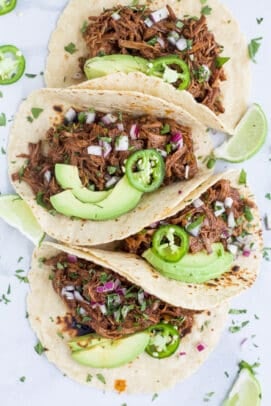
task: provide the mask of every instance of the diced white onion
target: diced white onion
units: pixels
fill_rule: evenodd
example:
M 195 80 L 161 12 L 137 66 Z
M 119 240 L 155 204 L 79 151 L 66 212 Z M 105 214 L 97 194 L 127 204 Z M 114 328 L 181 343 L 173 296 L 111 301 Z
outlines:
M 102 314 L 106 315 L 107 312 L 106 307 L 104 304 L 100 304 L 98 305 L 100 309 L 100 310 L 102 313 Z
M 238 247 L 236 245 L 232 244 L 228 244 L 227 246 L 227 250 L 235 256 L 236 254 L 237 256 L 238 251 Z
M 164 42 L 163 38 L 159 37 L 157 37 L 157 41 L 163 49 L 165 46 L 165 40 Z
M 117 126 L 118 130 L 120 131 L 124 131 L 124 125 L 122 123 L 118 123 Z
M 138 292 L 138 301 L 140 305 L 142 305 L 144 301 L 144 292 L 142 291 L 143 292 Z
M 116 141 L 115 144 L 115 150 L 118 151 L 127 151 L 129 148 L 129 140 L 128 136 L 124 135 L 125 136 L 119 136 Z
M 111 143 L 103 141 L 102 140 L 101 144 L 103 156 L 106 157 L 108 156 L 112 149 Z
M 74 296 L 76 300 L 85 302 L 84 298 L 82 296 L 78 291 L 74 291 Z
M 185 165 L 185 179 L 188 179 L 189 175 L 190 167 L 189 165 Z
M 196 208 L 202 207 L 201 206 L 205 203 L 199 198 L 197 198 L 197 199 L 193 201 L 193 206 Z
M 145 25 L 150 28 L 153 24 L 153 23 L 150 18 L 146 18 L 144 21 Z
M 100 146 L 92 145 L 94 146 L 89 146 L 87 149 L 88 154 L 98 156 L 102 156 L 102 147 Z
M 168 38 L 168 40 L 172 45 L 176 45 L 176 41 L 177 42 L 179 38 L 179 34 L 175 31 L 171 31 L 168 35 L 167 40 Z
M 117 117 L 114 115 L 110 113 L 106 114 L 106 115 L 102 117 L 102 122 L 106 125 L 108 125 L 116 122 L 117 121 Z
M 87 124 L 91 124 L 95 121 L 96 115 L 97 114 L 93 111 L 94 112 L 87 112 L 86 115 L 86 122 Z
M 182 51 L 186 49 L 187 49 L 187 40 L 183 37 L 182 37 L 176 42 L 176 46 L 178 50 Z
M 197 237 L 198 237 L 200 230 L 202 226 L 202 223 L 197 226 L 191 229 L 187 230 L 192 236 Z
M 223 202 L 220 201 L 216 201 L 214 205 L 215 210 L 214 211 L 215 216 L 217 217 L 224 213 L 225 212 L 225 208 Z
M 74 300 L 74 296 L 73 292 L 69 291 L 68 291 L 66 287 L 63 287 L 61 291 L 61 295 L 67 299 L 68 300 Z
M 233 199 L 230 197 L 226 197 L 225 201 L 224 199 L 224 204 L 225 208 L 231 208 L 233 203 Z
M 159 152 L 160 153 L 162 157 L 167 157 L 167 152 L 164 150 L 160 149 L 156 149 L 158 153 Z
M 76 111 L 72 108 L 71 108 L 66 112 L 65 117 L 65 118 L 69 123 L 74 121 L 77 115 Z
M 85 309 L 81 307 L 80 306 L 79 311 L 80 315 L 85 316 L 87 313 Z
M 114 185 L 118 182 L 120 178 L 116 176 L 111 177 L 106 183 L 105 186 L 107 188 L 109 188 Z
M 44 174 L 44 179 L 48 184 L 50 182 L 51 178 L 51 171 L 47 170 L 46 170 Z
M 120 19 L 122 17 L 116 12 L 114 12 L 111 17 L 116 21 Z
M 160 9 L 155 11 L 150 14 L 150 18 L 152 19 L 154 23 L 156 23 L 162 20 L 167 18 L 169 15 L 169 13 L 167 7 L 164 7 Z
M 227 222 L 228 226 L 228 227 L 233 228 L 237 225 L 236 224 L 233 212 L 230 212 L 228 216 Z

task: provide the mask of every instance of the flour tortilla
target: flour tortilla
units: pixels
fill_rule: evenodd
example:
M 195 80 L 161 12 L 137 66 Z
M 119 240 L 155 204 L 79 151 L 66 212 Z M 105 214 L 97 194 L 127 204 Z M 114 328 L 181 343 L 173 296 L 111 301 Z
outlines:
M 28 153 L 28 142 L 36 143 L 40 140 L 45 138 L 46 132 L 53 124 L 61 121 L 63 114 L 53 110 L 54 106 L 61 106 L 64 112 L 72 106 L 76 108 L 86 109 L 91 107 L 106 112 L 120 111 L 135 115 L 146 114 L 151 114 L 155 116 L 172 118 L 177 122 L 191 127 L 194 146 L 195 156 L 199 158 L 198 163 L 199 168 L 198 175 L 190 181 L 179 182 L 160 189 L 153 193 L 145 194 L 136 208 L 130 212 L 114 220 L 98 221 L 73 220 L 60 214 L 54 216 L 36 202 L 32 189 L 24 182 L 12 182 L 17 193 L 27 202 L 44 231 L 49 235 L 57 240 L 73 245 L 96 245 L 124 238 L 134 233 L 167 214 L 196 187 L 210 175 L 210 171 L 203 162 L 203 158 L 209 155 L 212 148 L 212 144 L 205 127 L 193 119 L 190 115 L 180 108 L 154 97 L 134 92 L 100 91 L 90 90 L 70 90 L 42 89 L 31 94 L 27 100 L 23 102 L 15 119 L 11 132 L 8 154 L 9 170 L 10 176 L 21 168 L 25 163 L 25 159 L 17 157 L 21 153 Z M 39 116 L 30 123 L 27 119 L 33 107 L 44 109 Z
M 49 258 L 63 251 L 91 261 L 96 262 L 96 258 L 87 253 L 83 253 L 78 250 L 54 244 L 47 243 L 34 251 L 31 270 L 29 274 L 30 290 L 27 302 L 30 323 L 42 344 L 47 349 L 45 353 L 49 361 L 55 364 L 64 374 L 80 383 L 103 390 L 114 390 L 115 380 L 124 380 L 126 384 L 126 393 L 155 393 L 170 387 L 194 373 L 207 358 L 216 345 L 227 319 L 228 304 L 224 304 L 219 307 L 195 316 L 194 326 L 191 332 L 181 340 L 180 347 L 174 355 L 164 360 L 157 360 L 144 353 L 131 363 L 114 369 L 96 369 L 78 364 L 71 358 L 69 349 L 67 345 L 68 337 L 60 338 L 58 334 L 59 326 L 54 322 L 58 316 L 65 316 L 67 309 L 65 305 L 53 289 L 51 280 L 49 280 L 50 267 L 39 264 L 39 258 L 44 257 Z M 204 351 L 199 352 L 196 347 L 199 343 L 203 343 L 206 347 Z M 102 374 L 105 379 L 105 385 L 98 380 L 96 374 Z M 88 374 L 92 376 L 91 382 L 85 382 Z M 186 355 L 179 356 L 180 351 Z M 120 270 L 119 274 L 125 276 Z
M 250 91 L 250 65 L 246 42 L 240 31 L 239 25 L 227 8 L 216 0 L 208 0 L 208 6 L 212 9 L 211 14 L 207 16 L 207 23 L 210 30 L 214 33 L 216 41 L 225 47 L 222 55 L 231 58 L 224 66 L 228 80 L 221 83 L 222 97 L 225 113 L 216 116 L 209 108 L 196 102 L 190 93 L 186 91 L 180 91 L 158 79 L 149 77 L 139 73 L 121 74 L 115 74 L 81 84 L 81 86 L 96 89 L 125 90 L 138 91 L 160 97 L 184 108 L 207 126 L 220 130 L 232 133 L 234 128 L 246 110 Z M 80 29 L 89 16 L 99 15 L 106 8 L 111 8 L 117 5 L 131 5 L 131 0 L 104 0 L 95 2 L 88 0 L 71 0 L 59 19 L 56 29 L 51 37 L 49 45 L 49 52 L 45 74 L 45 80 L 48 87 L 65 87 L 78 84 L 84 80 L 84 76 L 78 77 L 78 58 L 88 55 Z M 199 0 L 155 0 L 150 3 L 150 9 L 158 9 L 168 4 L 173 8 L 177 16 L 181 18 L 185 15 L 200 16 L 200 11 L 203 6 Z M 70 54 L 63 49 L 71 42 L 75 44 L 77 52 Z M 140 5 L 145 3 L 141 0 Z
M 148 289 L 153 294 L 158 294 L 161 299 L 174 305 L 192 309 L 202 309 L 211 308 L 220 304 L 226 301 L 252 286 L 255 281 L 258 274 L 261 260 L 262 240 L 262 232 L 260 219 L 257 207 L 251 209 L 254 219 L 251 225 L 251 232 L 254 238 L 254 245 L 250 257 L 238 256 L 234 262 L 230 271 L 225 273 L 219 278 L 201 284 L 185 283 L 168 278 L 162 275 L 143 259 L 135 255 L 122 252 L 112 252 L 99 249 L 90 249 L 91 254 L 96 256 L 100 264 L 106 266 L 110 264 L 111 268 L 116 271 L 122 272 L 136 284 L 140 284 L 144 289 Z M 238 183 L 239 175 L 239 170 L 226 173 L 221 173 L 213 176 L 189 196 L 190 203 L 197 198 L 220 179 L 229 179 L 233 187 L 237 188 L 242 196 L 247 197 L 251 200 L 255 200 L 249 188 Z M 172 216 L 182 210 L 188 204 L 182 201 L 171 213 Z M 239 271 L 234 271 L 235 266 L 239 267 Z

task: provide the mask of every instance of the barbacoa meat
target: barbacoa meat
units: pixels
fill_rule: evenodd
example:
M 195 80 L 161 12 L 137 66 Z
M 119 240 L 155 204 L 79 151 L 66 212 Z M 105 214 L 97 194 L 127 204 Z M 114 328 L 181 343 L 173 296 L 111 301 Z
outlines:
M 196 208 L 193 204 L 188 205 L 185 209 L 173 216 L 161 222 L 163 224 L 174 224 L 184 228 L 190 223 L 201 216 L 204 216 L 204 220 L 197 237 L 189 235 L 189 252 L 193 254 L 204 250 L 210 253 L 212 244 L 219 242 L 223 244 L 225 249 L 227 249 L 227 241 L 228 237 L 236 237 L 241 236 L 244 231 L 247 232 L 245 227 L 246 223 L 244 216 L 245 208 L 254 206 L 253 202 L 247 199 L 242 198 L 238 190 L 232 187 L 229 180 L 222 179 L 206 191 L 200 198 L 203 203 L 201 206 Z M 140 255 L 152 245 L 152 238 L 154 233 L 160 224 L 156 224 L 155 227 L 147 228 L 138 233 L 127 238 L 121 242 L 120 247 L 124 251 Z M 227 208 L 224 215 L 216 216 L 214 212 L 214 206 L 216 202 L 224 202 L 227 197 L 233 199 L 232 208 Z M 227 223 L 227 215 L 232 211 L 236 224 L 232 231 L 229 236 L 229 227 Z
M 52 267 L 52 273 L 50 277 L 55 291 L 67 305 L 67 310 L 81 327 L 88 326 L 101 336 L 108 338 L 118 338 L 144 330 L 150 326 L 163 321 L 167 321 L 177 326 L 181 337 L 189 333 L 193 325 L 193 315 L 198 312 L 172 306 L 149 294 L 123 277 L 110 270 L 85 260 L 73 257 L 71 262 L 70 258 L 65 252 L 44 261 L 44 263 Z M 106 292 L 100 292 L 109 284 L 114 285 Z
M 117 54 L 127 54 L 152 59 L 173 54 L 177 55 L 187 63 L 190 69 L 191 81 L 188 90 L 198 102 L 206 105 L 217 114 L 225 112 L 221 100 L 220 82 L 226 80 L 223 67 L 218 67 L 216 61 L 223 49 L 215 40 L 213 33 L 208 30 L 206 18 L 203 14 L 199 19 L 191 17 L 179 20 L 172 9 L 168 4 L 167 8 L 169 13 L 168 17 L 148 27 L 144 21 L 148 18 L 152 10 L 145 6 L 124 7 L 120 6 L 106 10 L 98 16 L 89 16 L 87 26 L 82 34 L 86 44 L 88 53 L 84 58 L 80 58 L 80 66 L 82 70 L 86 59 L 98 56 Z M 167 39 L 172 30 L 189 41 L 191 45 L 187 49 L 180 51 Z M 204 81 L 200 74 L 202 67 L 207 67 L 211 73 L 209 79 Z M 111 16 L 115 13 L 121 17 L 116 20 Z
M 54 173 L 54 167 L 56 163 L 63 163 L 77 166 L 83 186 L 87 187 L 92 186 L 94 190 L 105 190 L 107 181 L 113 176 L 122 177 L 124 173 L 125 160 L 137 150 L 154 148 L 163 152 L 165 156 L 166 174 L 164 180 L 164 186 L 177 181 L 193 178 L 197 171 L 197 164 L 193 149 L 193 144 L 190 128 L 177 124 L 174 120 L 165 118 L 157 118 L 150 116 L 133 117 L 125 114 L 119 114 L 119 121 L 105 126 L 101 119 L 105 114 L 96 112 L 96 119 L 94 123 L 90 124 L 76 122 L 68 124 L 64 123 L 57 127 L 52 127 L 47 131 L 45 140 L 34 143 L 29 143 L 29 153 L 18 155 L 26 159 L 26 163 L 19 172 L 12 175 L 13 180 L 25 181 L 32 189 L 38 203 L 51 210 L 50 197 L 62 191 L 56 180 Z M 112 147 L 112 151 L 106 156 L 100 156 L 90 155 L 87 150 L 90 145 L 100 145 L 102 140 L 110 140 L 112 146 L 120 135 L 129 137 L 129 148 L 125 151 L 117 151 Z M 182 135 L 183 147 L 179 149 L 177 147 L 167 151 L 172 135 L 178 133 Z M 136 139 L 132 139 L 130 135 L 131 128 L 136 122 L 138 133 Z M 168 133 L 162 134 L 164 128 L 169 128 Z M 118 125 L 123 125 L 123 130 L 119 130 Z

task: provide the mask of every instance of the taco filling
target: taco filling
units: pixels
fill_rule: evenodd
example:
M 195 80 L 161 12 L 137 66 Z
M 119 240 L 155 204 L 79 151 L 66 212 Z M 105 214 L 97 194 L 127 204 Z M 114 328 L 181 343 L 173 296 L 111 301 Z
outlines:
M 89 261 L 63 252 L 51 258 L 42 258 L 43 263 L 51 268 L 50 278 L 55 291 L 67 307 L 67 314 L 64 320 L 59 319 L 58 323 L 64 327 L 64 331 L 76 336 L 68 344 L 72 352 L 72 357 L 80 363 L 85 363 L 86 353 L 91 359 L 92 350 L 97 351 L 97 346 L 108 350 L 107 342 L 114 346 L 118 343 L 123 343 L 134 335 L 137 339 L 142 333 L 146 337 L 144 349 L 153 358 L 164 358 L 170 356 L 177 350 L 181 338 L 190 333 L 193 326 L 193 316 L 198 312 L 176 307 L 166 303 L 135 285 L 122 276 L 106 268 Z
M 184 209 L 171 217 L 151 225 L 140 232 L 127 238 L 121 242 L 119 249 L 124 251 L 142 256 L 158 271 L 170 278 L 190 283 L 201 283 L 219 277 L 225 272 L 229 271 L 234 260 L 239 255 L 249 257 L 254 249 L 253 236 L 251 230 L 251 223 L 253 219 L 252 209 L 256 206 L 252 201 L 241 196 L 238 190 L 232 187 L 229 180 L 221 179 Z
M 29 143 L 28 152 L 18 156 L 26 159 L 25 165 L 16 173 L 12 175 L 13 181 L 26 182 L 31 188 L 36 198 L 37 203 L 43 206 L 52 213 L 57 212 L 65 215 L 85 219 L 105 220 L 111 218 L 115 218 L 133 209 L 139 202 L 143 193 L 152 191 L 175 182 L 191 179 L 198 172 L 197 163 L 193 150 L 193 145 L 191 129 L 179 124 L 171 119 L 161 118 L 145 115 L 138 117 L 120 113 L 115 114 L 98 112 L 93 110 L 85 111 L 80 111 L 70 108 L 66 113 L 63 122 L 59 125 L 51 127 L 47 132 L 45 137 L 37 143 Z
M 129 72 L 138 70 L 148 75 L 156 76 L 180 90 L 186 90 L 192 94 L 196 101 L 205 105 L 216 114 L 224 113 L 220 86 L 221 82 L 227 80 L 223 67 L 229 58 L 219 56 L 224 49 L 216 41 L 213 33 L 208 30 L 207 22 L 204 14 L 199 18 L 193 16 L 180 19 L 175 15 L 174 11 L 169 5 L 158 10 L 152 10 L 145 6 L 118 6 L 106 10 L 98 16 L 90 16 L 80 29 L 87 48 L 87 55 L 79 60 L 80 69 L 85 72 L 88 80 L 117 71 Z

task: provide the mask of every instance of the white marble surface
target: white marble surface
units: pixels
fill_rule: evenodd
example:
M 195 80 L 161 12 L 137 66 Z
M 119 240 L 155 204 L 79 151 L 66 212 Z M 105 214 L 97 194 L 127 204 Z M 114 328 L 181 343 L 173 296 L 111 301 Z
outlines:
M 152 403 L 152 396 L 128 396 L 109 393 L 105 394 L 77 384 L 62 376 L 60 372 L 48 362 L 45 356 L 38 356 L 33 349 L 36 339 L 25 317 L 26 308 L 25 301 L 28 285 L 19 282 L 14 275 L 16 269 L 28 269 L 33 246 L 15 230 L 0 221 L 0 297 L 11 284 L 10 304 L 0 303 L 0 406 L 11 406 L 83 405 L 106 406 L 120 406 L 126 403 L 130 406 L 155 404 L 157 406 L 175 405 L 198 406 L 206 404 L 203 400 L 205 393 L 215 391 L 208 404 L 214 406 L 220 405 L 236 374 L 238 362 L 243 358 L 249 362 L 260 360 L 259 377 L 263 390 L 263 406 L 271 406 L 271 387 L 270 383 L 271 363 L 270 351 L 271 335 L 270 321 L 271 297 L 270 291 L 271 283 L 270 262 L 263 261 L 260 276 L 254 287 L 233 301 L 232 307 L 248 309 L 246 315 L 229 317 L 229 325 L 232 319 L 251 322 L 236 335 L 225 331 L 218 346 L 204 366 L 190 379 L 178 385 L 172 390 L 164 392 Z M 10 121 L 19 104 L 32 90 L 43 86 L 43 78 L 40 74 L 44 69 L 47 43 L 58 16 L 67 0 L 19 0 L 15 11 L 5 16 L 0 17 L 0 44 L 14 44 L 21 48 L 26 57 L 27 65 L 26 72 L 38 74 L 34 80 L 24 77 L 13 86 L 0 87 L 4 97 L 0 99 L 0 113 L 4 112 Z M 253 82 L 251 100 L 260 103 L 266 111 L 269 123 L 271 111 L 270 97 L 271 47 L 270 43 L 271 29 L 271 7 L 270 0 L 223 0 L 239 20 L 243 31 L 248 39 L 263 36 L 263 42 L 257 58 L 257 64 L 253 64 Z M 270 138 L 258 155 L 242 165 L 247 170 L 250 183 L 259 203 L 261 214 L 271 213 L 271 202 L 265 198 L 265 194 L 271 191 L 271 161 Z M 5 155 L 0 154 L 0 191 L 4 194 L 12 191 L 7 175 Z M 10 123 L 5 127 L 0 127 L 0 147 L 6 148 Z M 271 247 L 271 231 L 264 233 L 265 245 Z M 262 24 L 257 24 L 256 17 L 264 17 Z M 21 376 L 27 377 L 24 383 L 18 381 Z M 244 338 L 249 338 L 244 345 L 239 344 Z M 227 166 L 221 163 L 218 168 L 223 170 Z M 16 262 L 21 255 L 23 259 L 20 263 Z M 223 372 L 229 372 L 229 379 Z M 260 320 L 255 319 L 254 314 L 258 316 Z

